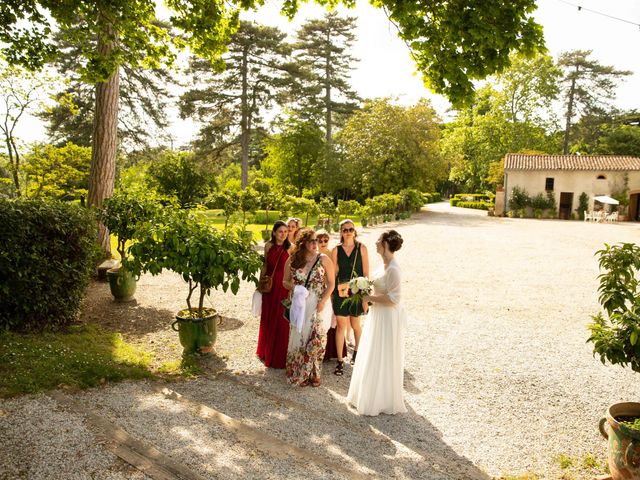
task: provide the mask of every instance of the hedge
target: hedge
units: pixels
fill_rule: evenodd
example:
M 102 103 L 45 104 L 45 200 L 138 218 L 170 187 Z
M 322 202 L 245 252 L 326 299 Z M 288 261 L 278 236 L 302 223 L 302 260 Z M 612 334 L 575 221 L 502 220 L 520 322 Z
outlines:
M 465 202 L 461 201 L 458 201 L 456 206 L 460 208 L 469 208 L 474 209 L 487 210 L 494 207 L 494 203 L 484 202 L 477 202 L 469 201 Z
M 86 209 L 77 205 L 56 201 L 0 199 L 0 289 L 0 330 L 14 330 L 18 331 L 52 329 L 67 325 L 76 318 L 87 286 L 99 255 L 99 249 L 96 242 L 96 228 L 95 217 Z

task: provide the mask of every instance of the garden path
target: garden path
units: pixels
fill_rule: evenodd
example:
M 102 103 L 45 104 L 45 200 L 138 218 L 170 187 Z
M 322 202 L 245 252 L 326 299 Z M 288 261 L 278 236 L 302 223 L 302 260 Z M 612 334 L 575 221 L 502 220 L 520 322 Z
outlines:
M 325 366 L 322 387 L 317 389 L 288 387 L 282 371 L 266 370 L 254 355 L 258 321 L 248 313 L 252 287 L 244 284 L 236 297 L 216 291 L 210 300 L 226 318 L 216 346 L 219 357 L 212 365 L 212 375 L 165 385 L 158 382 L 125 382 L 63 396 L 82 406 L 78 410 L 43 395 L 0 401 L 0 427 L 8 436 L 0 462 L 0 478 L 145 478 L 114 455 L 88 421 L 86 411 L 95 413 L 155 448 L 197 475 L 214 478 L 341 478 L 359 475 L 402 478 L 489 478 L 503 475 L 536 474 L 543 478 L 558 478 L 569 471 L 571 478 L 590 478 L 603 470 L 586 468 L 592 454 L 601 463 L 606 447 L 597 430 L 597 422 L 609 403 L 640 398 L 640 383 L 631 371 L 604 365 L 592 357 L 586 325 L 598 309 L 596 252 L 605 242 L 640 241 L 640 227 L 636 224 L 599 224 L 550 220 L 491 218 L 485 212 L 456 209 L 442 203 L 429 206 L 406 222 L 362 229 L 360 238 L 370 249 L 373 265 L 381 265 L 372 248 L 377 237 L 386 227 L 396 228 L 406 240 L 397 257 L 404 273 L 403 298 L 411 319 L 408 329 L 405 383 L 408 413 L 400 416 L 359 417 L 344 403 L 351 371 L 349 367 L 342 379 L 331 375 L 332 365 Z M 178 351 L 177 339 L 167 326 L 172 313 L 180 308 L 184 286 L 174 274 L 141 278 L 134 305 L 115 307 L 130 329 L 166 351 Z M 105 284 L 94 284 L 86 314 L 97 316 L 108 297 Z M 185 400 L 162 390 L 163 386 L 181 394 Z M 563 472 L 559 464 L 574 464 Z

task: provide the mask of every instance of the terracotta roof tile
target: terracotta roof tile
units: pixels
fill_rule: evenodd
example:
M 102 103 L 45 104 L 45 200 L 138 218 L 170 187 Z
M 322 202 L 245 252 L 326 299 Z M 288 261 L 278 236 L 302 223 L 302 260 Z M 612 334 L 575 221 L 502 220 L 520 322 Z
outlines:
M 504 165 L 505 170 L 582 170 L 605 171 L 635 171 L 640 170 L 640 158 L 629 156 L 603 155 L 541 155 L 519 154 L 506 154 Z

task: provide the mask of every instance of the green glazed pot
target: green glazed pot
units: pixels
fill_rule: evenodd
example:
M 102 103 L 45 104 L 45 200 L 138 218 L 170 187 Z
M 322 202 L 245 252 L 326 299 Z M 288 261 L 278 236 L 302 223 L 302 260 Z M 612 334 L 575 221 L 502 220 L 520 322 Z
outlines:
M 171 326 L 173 330 L 178 332 L 181 345 L 182 345 L 184 354 L 208 354 L 212 352 L 217 335 L 217 323 L 220 318 L 215 309 L 209 308 L 205 308 L 205 317 L 190 317 L 187 310 L 180 311 Z
M 135 276 L 130 272 L 121 266 L 120 267 L 114 268 L 107 271 L 107 277 L 110 285 L 110 289 L 115 301 L 118 302 L 123 302 L 132 301 L 136 288 L 137 281 Z
M 608 441 L 608 461 L 611 477 L 615 480 L 640 480 L 640 431 L 628 428 L 617 420 L 621 417 L 640 417 L 640 403 L 632 402 L 612 404 L 607 410 L 606 415 L 600 421 L 599 427 L 601 433 Z

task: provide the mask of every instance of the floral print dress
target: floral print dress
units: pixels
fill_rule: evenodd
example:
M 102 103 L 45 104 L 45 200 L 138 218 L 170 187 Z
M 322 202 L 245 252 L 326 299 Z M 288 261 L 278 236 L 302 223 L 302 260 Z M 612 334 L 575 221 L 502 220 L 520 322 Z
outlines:
M 320 378 L 326 341 L 326 330 L 323 326 L 321 315 L 316 312 L 317 304 L 326 289 L 325 278 L 325 270 L 320 260 L 313 267 L 307 286 L 309 294 L 306 300 L 304 324 L 300 333 L 293 325 L 290 329 L 286 365 L 286 374 L 290 383 L 300 385 L 314 378 Z M 300 269 L 293 270 L 292 278 L 294 285 L 305 285 L 307 278 L 307 273 Z M 326 303 L 325 310 L 330 307 L 330 302 Z M 326 312 L 330 315 L 330 311 Z

